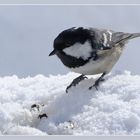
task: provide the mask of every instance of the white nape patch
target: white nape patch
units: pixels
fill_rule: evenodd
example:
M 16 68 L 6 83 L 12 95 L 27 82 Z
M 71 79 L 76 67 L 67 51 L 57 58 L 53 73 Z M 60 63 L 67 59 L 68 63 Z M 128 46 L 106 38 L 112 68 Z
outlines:
M 79 28 L 80 27 L 74 27 L 75 30 Z
M 108 30 L 107 33 L 108 31 L 109 36 L 110 40 L 109 38 L 110 42 L 112 39 L 112 32 Z
M 89 56 L 90 58 L 91 51 L 92 53 L 92 48 L 89 42 L 87 40 L 84 44 L 76 43 L 70 47 L 64 49 L 63 52 L 64 52 L 68 55 L 78 58 L 82 57 L 85 61 Z
M 107 37 L 105 33 L 103 33 L 104 40 L 103 45 L 106 46 L 107 46 Z

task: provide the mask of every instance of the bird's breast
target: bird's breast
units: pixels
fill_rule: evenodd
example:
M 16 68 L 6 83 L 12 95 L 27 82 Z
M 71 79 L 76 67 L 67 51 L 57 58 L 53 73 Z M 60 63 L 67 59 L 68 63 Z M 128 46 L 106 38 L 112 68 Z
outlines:
M 104 51 L 99 53 L 99 59 L 98 59 L 95 61 L 92 59 L 84 65 L 79 67 L 72 68 L 69 70 L 76 72 L 76 73 L 80 73 L 86 75 L 91 75 L 98 74 L 106 72 L 106 73 L 110 72 L 113 66 L 115 65 L 119 58 L 122 52 L 122 48 L 118 47 L 115 47 L 110 50 Z
M 72 51 L 71 54 L 71 55 L 64 52 L 57 52 L 57 55 L 60 59 L 64 65 L 72 71 L 78 73 L 86 75 L 91 75 L 98 74 L 106 72 L 106 73 L 110 72 L 113 66 L 115 65 L 119 58 L 121 54 L 124 47 L 117 46 L 112 48 L 108 50 L 99 50 L 97 54 L 99 59 L 95 60 L 94 59 L 89 57 L 89 59 L 85 59 L 85 60 L 81 57 L 70 56 L 72 55 Z

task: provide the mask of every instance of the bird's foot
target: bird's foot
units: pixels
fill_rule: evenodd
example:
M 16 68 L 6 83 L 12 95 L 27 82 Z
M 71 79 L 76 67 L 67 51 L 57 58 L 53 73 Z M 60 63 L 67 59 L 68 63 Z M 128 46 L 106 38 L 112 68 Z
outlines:
M 103 78 L 106 74 L 106 72 L 105 72 L 95 81 L 94 85 L 90 86 L 89 89 L 90 91 L 93 87 L 97 88 L 95 89 L 98 90 L 99 83 L 105 80 Z
M 75 86 L 83 80 L 85 79 L 89 79 L 84 75 L 80 75 L 80 76 L 73 80 L 71 84 L 66 88 L 66 93 L 68 93 L 69 88 L 72 88 L 70 87 Z
M 89 89 L 90 90 L 94 87 L 95 87 L 97 91 L 98 89 L 100 81 L 101 82 L 105 81 L 105 79 L 97 79 L 94 84 L 95 85 L 90 86 Z

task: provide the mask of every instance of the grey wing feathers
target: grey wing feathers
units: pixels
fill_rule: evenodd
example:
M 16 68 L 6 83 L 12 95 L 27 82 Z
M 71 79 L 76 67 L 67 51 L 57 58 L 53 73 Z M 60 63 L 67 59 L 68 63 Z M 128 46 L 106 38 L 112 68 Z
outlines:
M 94 60 L 98 59 L 100 56 L 106 53 L 108 53 L 108 51 L 112 48 L 116 46 L 119 44 L 121 44 L 118 46 L 122 46 L 122 47 L 126 44 L 128 40 L 138 37 L 140 37 L 140 33 L 129 33 L 119 32 L 115 32 L 111 30 L 97 29 L 92 29 L 91 36 L 92 34 L 91 45 L 92 43 L 93 52 L 92 52 Z
M 91 38 L 92 45 L 94 50 L 104 50 L 111 49 L 112 46 L 110 46 L 112 35 L 113 31 L 110 30 L 109 32 L 109 30 L 99 29 L 92 28 L 91 32 L 92 40 Z
M 110 49 L 118 44 L 121 44 L 121 46 L 124 46 L 127 41 L 134 38 L 139 37 L 140 37 L 140 33 L 128 33 L 120 32 L 116 32 L 112 30 L 98 29 L 92 28 L 91 36 L 92 35 L 93 35 L 92 42 L 93 46 L 92 44 L 94 50 L 96 51 L 101 50 L 106 50 Z

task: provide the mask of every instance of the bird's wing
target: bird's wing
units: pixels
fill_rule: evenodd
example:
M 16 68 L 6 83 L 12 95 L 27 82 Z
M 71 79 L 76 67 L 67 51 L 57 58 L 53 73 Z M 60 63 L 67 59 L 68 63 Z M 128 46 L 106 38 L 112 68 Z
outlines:
M 126 42 L 126 40 L 127 40 L 132 37 L 132 34 L 120 32 L 115 32 L 111 30 L 97 29 L 92 29 L 91 32 L 91 38 L 92 54 L 92 59 L 93 57 L 95 61 L 96 60 L 102 56 L 102 55 L 107 53 L 114 47 L 115 47 L 116 44 L 121 43 L 122 46 L 124 46 Z
M 115 32 L 111 30 L 97 29 L 92 29 L 91 32 L 91 42 L 93 50 L 106 50 L 110 49 L 115 46 L 119 44 L 121 44 L 121 46 L 124 46 L 127 41 L 134 38 L 139 37 L 140 37 L 140 33 L 129 33 L 119 32 Z
M 111 48 L 120 46 L 122 47 L 126 45 L 124 44 L 126 44 L 128 40 L 138 37 L 140 37 L 140 33 L 129 33 L 119 32 L 115 32 L 111 30 L 96 30 L 98 29 L 94 30 L 94 36 L 92 38 L 92 42 L 93 46 L 92 44 L 93 51 L 92 53 L 95 58 L 93 59 L 95 60 L 104 54 L 107 54 L 110 50 Z
M 114 31 L 101 29 L 90 29 L 90 33 L 91 37 L 90 39 L 93 50 L 97 51 L 102 50 L 107 50 L 112 48 L 112 41 L 114 38 Z

